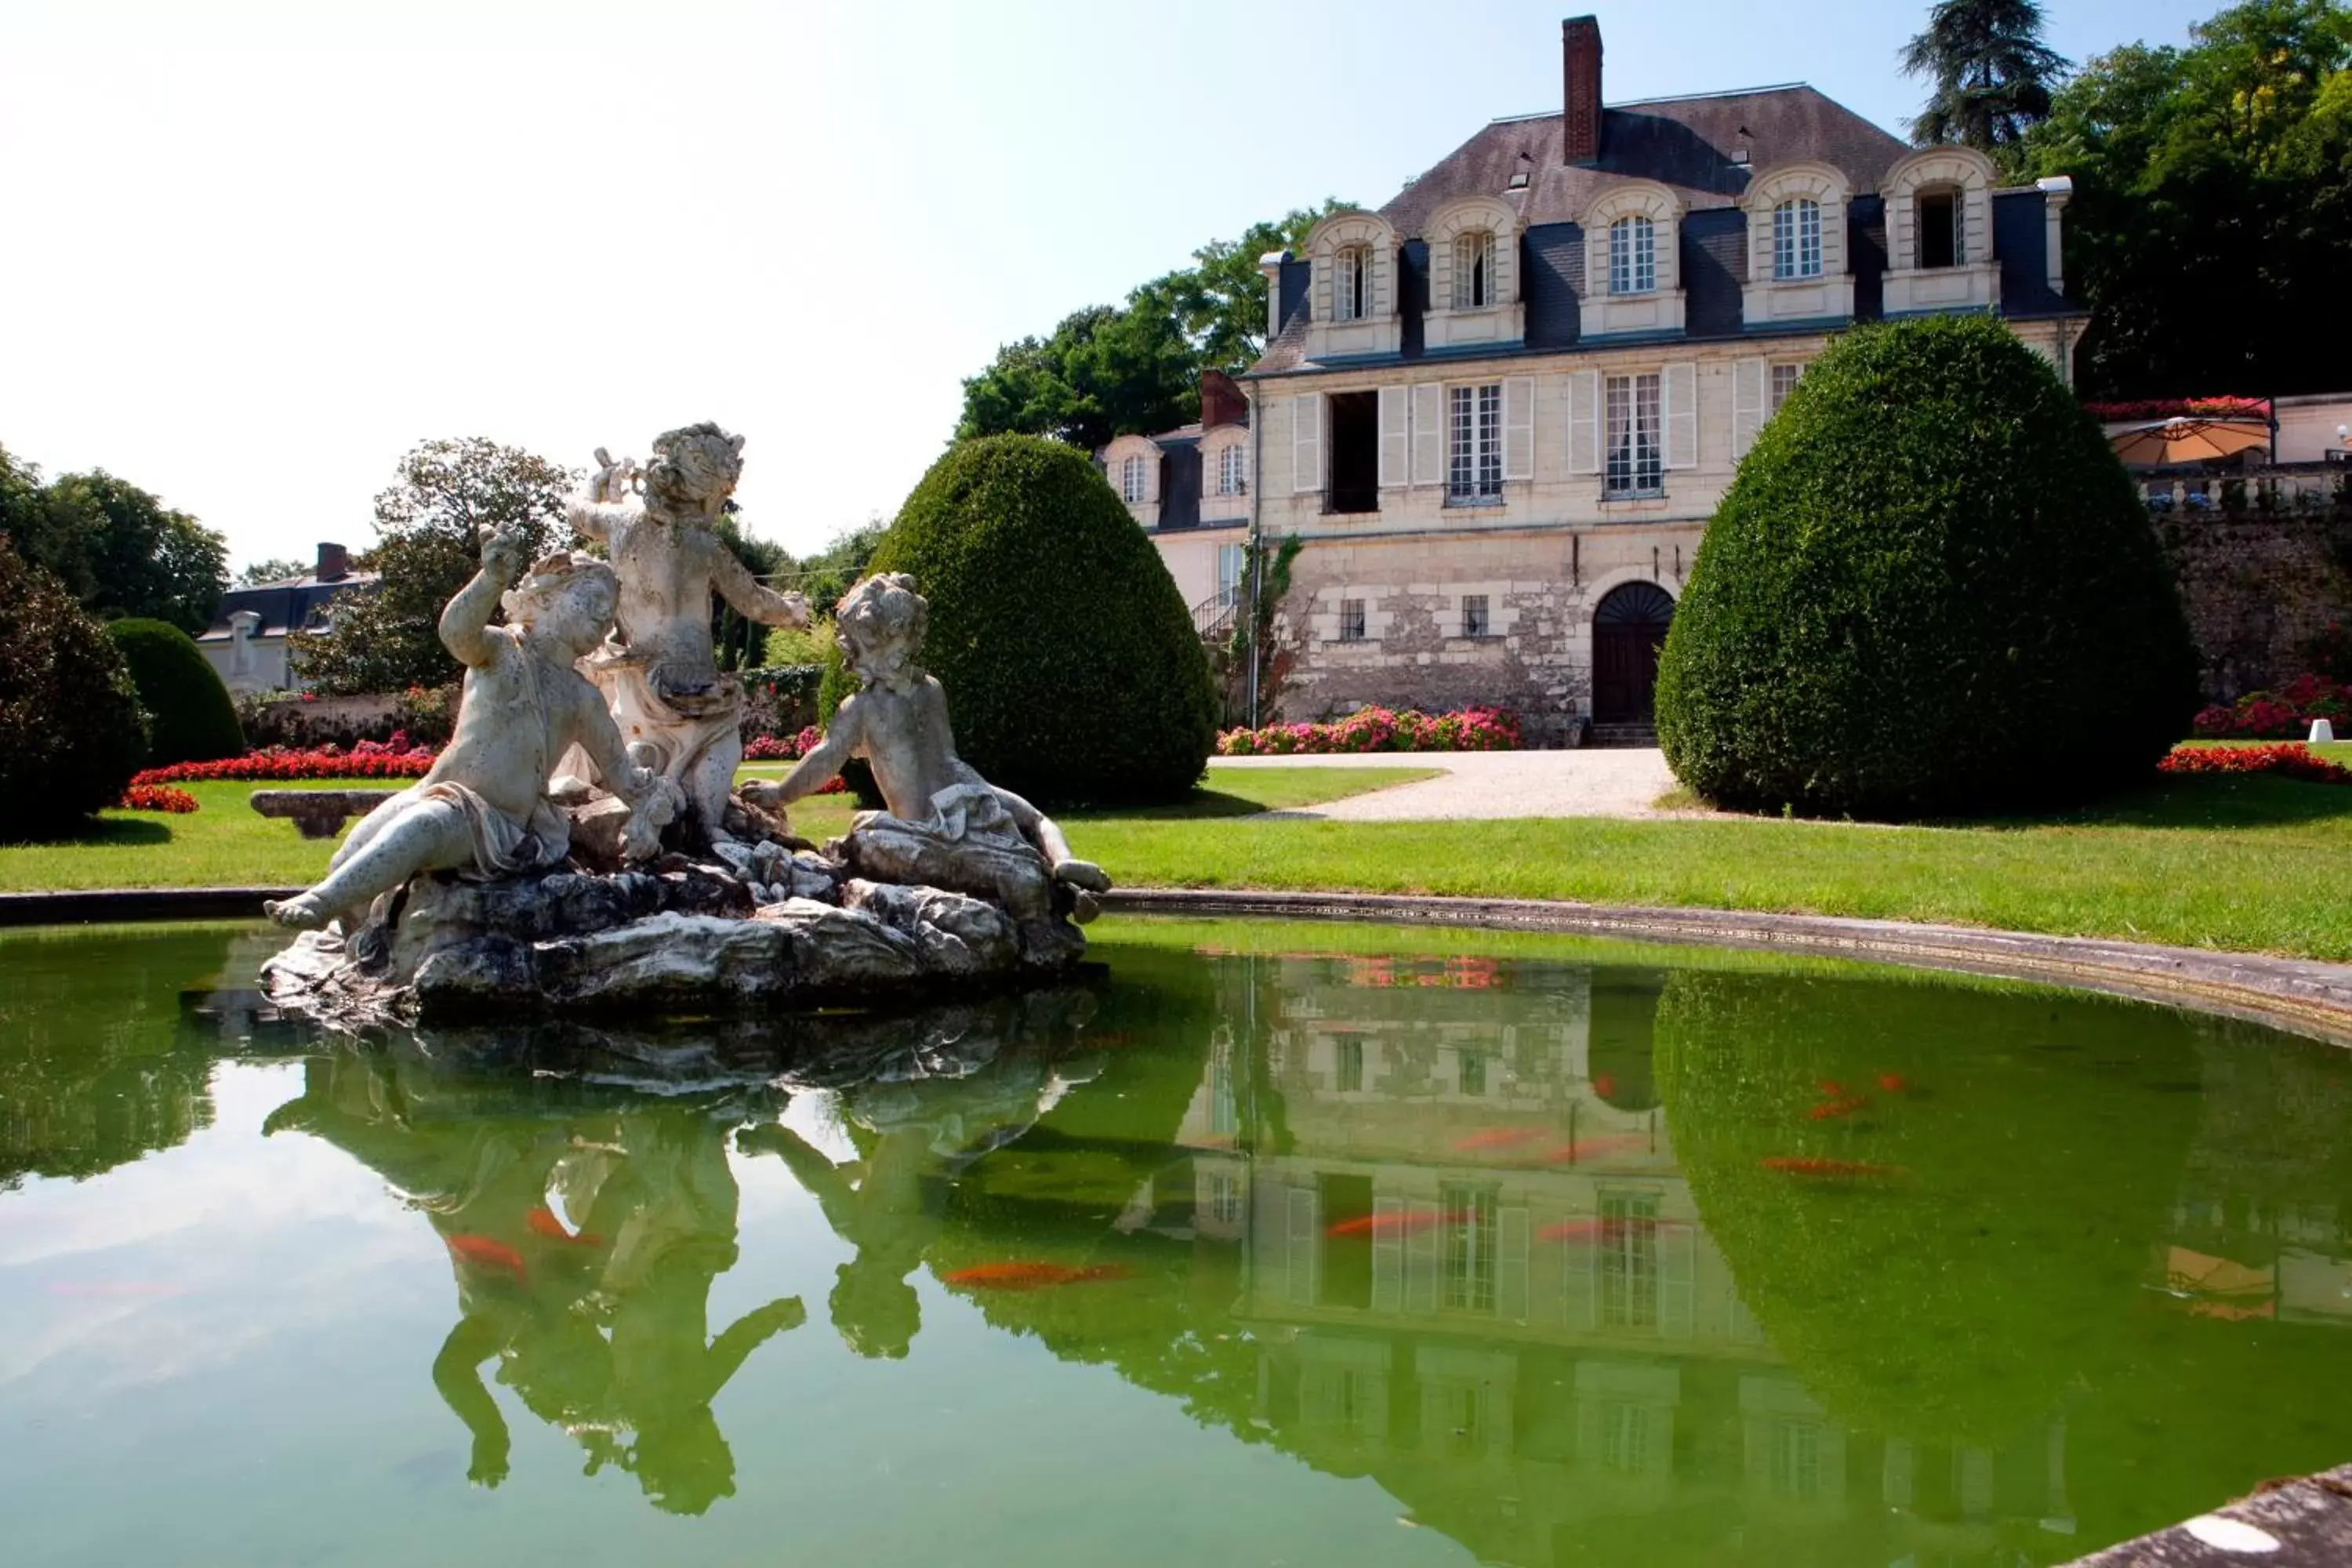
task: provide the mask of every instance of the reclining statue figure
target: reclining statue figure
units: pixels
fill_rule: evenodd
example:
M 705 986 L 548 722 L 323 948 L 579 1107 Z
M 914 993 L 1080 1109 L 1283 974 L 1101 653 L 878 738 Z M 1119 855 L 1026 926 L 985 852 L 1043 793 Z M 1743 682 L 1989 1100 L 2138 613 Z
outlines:
M 860 581 L 836 605 L 836 633 L 845 663 L 862 688 L 841 705 L 824 738 L 779 784 L 773 797 L 785 804 L 820 790 L 853 757 L 867 761 L 888 810 L 860 814 L 845 845 L 857 874 L 872 880 L 926 886 L 997 900 L 1024 925 L 1054 921 L 1058 889 L 1081 923 L 1092 918 L 1110 881 L 1097 865 L 1075 858 L 1059 826 L 1023 797 L 991 785 L 956 752 L 943 688 L 918 664 L 929 608 L 907 574 L 884 574 Z
M 605 544 L 620 581 L 617 626 L 609 642 L 588 661 L 587 673 L 604 690 L 627 745 L 651 748 L 651 765 L 681 789 L 704 835 L 714 843 L 730 841 L 723 819 L 734 774 L 742 759 L 740 681 L 717 668 L 710 627 L 710 599 L 714 591 L 747 619 L 762 625 L 803 626 L 810 618 L 805 597 L 778 593 L 761 586 L 713 529 L 741 473 L 741 439 L 708 422 L 667 432 L 653 442 L 654 459 L 641 473 L 628 458 L 615 463 L 598 448 L 598 469 L 588 493 L 569 502 L 568 521 L 583 537 Z M 632 480 L 642 479 L 642 498 L 631 493 Z
M 519 586 L 500 596 L 523 564 L 523 538 L 485 530 L 480 571 L 447 605 L 438 625 L 442 641 L 467 668 L 454 737 L 420 783 L 373 810 L 347 837 L 320 884 L 293 898 L 267 904 L 267 913 L 283 926 L 315 929 L 364 912 L 373 900 L 426 871 L 455 869 L 489 878 L 561 866 L 568 854 L 570 823 L 547 797 L 551 764 L 575 743 L 583 750 L 610 788 L 633 809 L 622 835 L 627 858 L 641 860 L 659 852 L 658 832 L 680 804 L 661 778 L 632 762 L 600 691 L 574 668 L 574 662 L 598 645 L 613 623 L 619 590 L 612 567 L 560 552 L 540 561 Z M 502 603 L 509 625 L 488 624 Z

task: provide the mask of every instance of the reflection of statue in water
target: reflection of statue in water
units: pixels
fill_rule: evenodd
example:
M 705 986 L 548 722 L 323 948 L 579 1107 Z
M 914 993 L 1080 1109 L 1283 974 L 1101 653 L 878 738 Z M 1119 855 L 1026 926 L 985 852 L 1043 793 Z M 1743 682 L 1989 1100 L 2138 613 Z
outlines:
M 339 1146 L 381 1174 L 428 1216 L 451 1255 L 462 1313 L 433 1366 L 435 1384 L 475 1436 L 470 1479 L 495 1487 L 507 1474 L 509 1440 L 504 1419 L 478 1373 L 486 1360 L 535 1415 L 574 1435 L 588 1454 L 590 1472 L 610 1462 L 635 1475 L 649 1498 L 669 1512 L 698 1513 L 733 1490 L 733 1458 L 709 1407 L 719 1391 L 761 1343 L 805 1320 L 797 1297 L 769 1302 L 711 1337 L 706 1314 L 712 1283 L 735 1261 L 738 1190 L 727 1163 L 725 1133 L 750 1115 L 740 1104 L 699 1105 L 633 1097 L 596 1107 L 567 1087 L 542 1086 L 521 1103 L 485 1104 L 511 1092 L 484 1082 L 404 1083 L 402 1068 L 340 1055 L 307 1064 L 305 1093 L 270 1117 L 269 1131 L 299 1127 Z
M 1050 923 L 1063 902 L 1082 924 L 1092 918 L 1109 881 L 1098 866 L 1075 858 L 1059 826 L 1023 797 L 992 786 L 956 753 L 944 689 L 919 663 L 929 608 L 906 574 L 884 574 L 859 582 L 836 607 L 836 631 L 845 661 L 862 687 L 839 708 L 823 740 L 782 781 L 776 794 L 785 805 L 824 787 L 852 757 L 867 760 L 888 812 L 862 815 L 846 844 L 852 866 L 869 879 L 938 888 L 997 900 L 1024 926 Z
M 621 584 L 616 631 L 586 668 L 605 695 L 627 743 L 650 748 L 649 764 L 681 788 L 708 837 L 724 841 L 723 811 L 742 752 L 740 727 L 745 698 L 740 681 L 717 668 L 710 626 L 710 599 L 714 591 L 748 620 L 765 625 L 806 626 L 810 611 L 803 595 L 775 594 L 758 582 L 713 529 L 740 475 L 742 439 L 707 423 L 668 432 L 655 439 L 653 462 L 642 471 L 642 498 L 629 494 L 635 464 L 610 462 L 599 449 L 599 469 L 587 494 L 570 502 L 568 518 L 579 533 L 605 544 Z

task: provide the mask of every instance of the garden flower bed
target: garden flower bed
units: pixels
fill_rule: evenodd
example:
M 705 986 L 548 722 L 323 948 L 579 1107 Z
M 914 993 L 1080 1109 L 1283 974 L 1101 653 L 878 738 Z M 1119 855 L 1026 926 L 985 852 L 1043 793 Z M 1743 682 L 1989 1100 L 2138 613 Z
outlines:
M 2205 739 L 2284 740 L 2304 738 L 2312 721 L 2323 718 L 2340 724 L 2352 715 L 2352 689 L 2318 675 L 2306 673 L 2276 690 L 2250 692 L 2230 705 L 2211 704 L 2196 714 L 2193 732 Z
M 1218 738 L 1217 754 L 1231 756 L 1367 753 L 1394 752 L 1517 751 L 1522 744 L 1520 719 L 1515 712 L 1487 707 L 1433 715 L 1409 709 L 1402 712 L 1369 706 L 1338 721 L 1326 723 L 1300 722 L 1223 731 Z
M 294 781 L 353 778 L 421 778 L 431 767 L 438 752 L 412 743 L 404 731 L 397 731 L 385 742 L 362 741 L 347 751 L 331 745 L 308 749 L 266 748 L 237 757 L 198 763 L 184 763 L 142 771 L 133 776 L 130 787 L 222 781 Z
M 2178 746 L 2158 763 L 2159 771 L 2172 774 L 2276 773 L 2307 782 L 2339 784 L 2352 784 L 2352 771 L 2317 756 L 2301 742 L 2226 747 Z
M 171 785 L 134 784 L 126 788 L 120 805 L 122 809 L 184 815 L 196 812 L 200 806 L 194 796 L 186 791 Z

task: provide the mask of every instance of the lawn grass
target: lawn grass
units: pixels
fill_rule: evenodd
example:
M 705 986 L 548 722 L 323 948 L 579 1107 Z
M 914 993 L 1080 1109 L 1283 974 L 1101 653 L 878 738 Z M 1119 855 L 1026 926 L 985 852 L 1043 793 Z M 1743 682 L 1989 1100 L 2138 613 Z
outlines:
M 1948 921 L 2053 933 L 2113 936 L 2218 949 L 2352 960 L 2352 900 L 2333 879 L 2352 864 L 2352 790 L 2263 775 L 2165 779 L 2096 808 L 2048 818 L 1901 827 L 1727 816 L 1682 820 L 1553 819 L 1382 823 L 1249 819 L 1256 810 L 1307 804 L 1395 782 L 1384 770 L 1218 769 L 1187 805 L 1153 812 L 1072 813 L 1063 818 L 1077 853 L 1103 863 L 1121 884 L 1550 898 Z M 63 845 L 0 847 L 0 890 L 132 886 L 296 884 L 316 878 L 328 848 L 247 809 L 248 784 L 194 785 L 205 810 L 188 818 L 113 813 L 87 837 Z M 835 795 L 796 806 L 794 830 L 818 840 L 844 830 L 854 804 Z

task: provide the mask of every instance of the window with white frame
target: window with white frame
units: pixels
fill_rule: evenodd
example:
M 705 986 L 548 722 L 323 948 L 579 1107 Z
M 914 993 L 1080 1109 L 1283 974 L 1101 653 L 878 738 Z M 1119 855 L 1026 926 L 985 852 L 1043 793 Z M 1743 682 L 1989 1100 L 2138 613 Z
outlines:
M 1785 280 L 1820 278 L 1823 270 L 1822 218 L 1820 202 L 1809 197 L 1799 197 L 1776 205 L 1773 216 L 1774 272 L 1776 279 Z
M 1449 443 L 1448 500 L 1471 501 L 1499 498 L 1502 479 L 1502 432 L 1501 384 L 1449 388 Z
M 1370 255 L 1368 247 L 1348 246 L 1336 250 L 1332 262 L 1333 288 L 1333 320 L 1350 322 L 1366 317 Z
M 1238 1225 L 1244 1217 L 1243 1185 L 1236 1175 L 1227 1173 L 1211 1173 L 1207 1178 L 1207 1205 L 1211 1220 L 1221 1225 Z
M 1915 198 L 1917 266 L 1924 270 L 1963 266 L 1967 260 L 1963 227 L 1964 205 L 1960 191 L 1949 186 L 1920 191 Z
M 1239 543 L 1219 545 L 1217 555 L 1217 578 L 1219 597 L 1228 602 L 1237 596 L 1245 570 L 1245 546 Z
M 1663 489 L 1663 456 L 1661 443 L 1661 377 L 1656 374 L 1609 376 L 1605 382 L 1607 446 L 1604 491 L 1612 500 L 1660 494 Z
M 1495 303 L 1494 279 L 1496 237 L 1491 231 L 1465 232 L 1454 237 L 1453 247 L 1452 307 L 1457 310 L 1483 309 Z
M 1601 1325 L 1610 1328 L 1654 1329 L 1658 1323 L 1657 1258 L 1656 1238 L 1658 1203 L 1654 1194 L 1609 1194 L 1601 1196 L 1599 1276 Z
M 1616 220 L 1610 226 L 1610 292 L 1613 295 L 1634 295 L 1650 292 L 1656 289 L 1655 226 L 1650 217 L 1632 215 Z
M 1136 454 L 1125 458 L 1121 470 L 1121 494 L 1124 500 L 1135 504 L 1148 500 L 1148 459 L 1143 455 Z
M 1794 390 L 1802 374 L 1803 365 L 1796 363 L 1776 363 L 1770 366 L 1769 416 L 1777 415 Z
M 1366 602 L 1360 598 L 1341 599 L 1339 606 L 1339 633 L 1340 641 L 1365 641 L 1367 635 Z
M 1224 447 L 1219 454 L 1217 472 L 1217 494 L 1221 496 L 1237 496 L 1246 492 L 1246 447 L 1238 442 Z
M 1489 597 L 1486 594 L 1463 595 L 1461 602 L 1462 636 L 1470 638 L 1485 637 L 1490 634 Z
M 1361 1092 L 1364 1081 L 1364 1047 L 1360 1038 L 1344 1037 L 1336 1041 L 1335 1071 L 1335 1087 L 1338 1091 L 1345 1093 Z
M 1494 1191 L 1454 1183 L 1441 1185 L 1441 1203 L 1444 1218 L 1444 1306 L 1449 1310 L 1492 1313 L 1496 1307 L 1496 1263 L 1497 1206 Z

